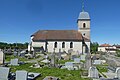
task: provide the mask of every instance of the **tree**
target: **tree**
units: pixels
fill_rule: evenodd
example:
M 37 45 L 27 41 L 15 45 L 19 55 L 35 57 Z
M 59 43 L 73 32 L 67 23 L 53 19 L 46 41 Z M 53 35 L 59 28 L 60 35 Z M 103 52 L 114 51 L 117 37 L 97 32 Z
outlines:
M 90 47 L 91 45 L 91 51 L 90 49 L 91 53 L 95 53 L 99 50 L 98 49 L 99 44 L 96 42 L 95 42 L 91 43 Z
M 120 50 L 116 50 L 116 56 L 119 57 L 120 57 Z
M 11 49 L 9 48 L 14 49 L 27 49 L 28 45 L 27 41 L 26 43 L 8 43 L 0 42 L 0 49 Z

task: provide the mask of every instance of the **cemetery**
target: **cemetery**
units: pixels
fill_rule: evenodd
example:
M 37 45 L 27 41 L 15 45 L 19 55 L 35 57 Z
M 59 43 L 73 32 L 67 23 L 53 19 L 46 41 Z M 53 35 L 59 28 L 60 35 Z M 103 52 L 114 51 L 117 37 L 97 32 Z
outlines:
M 61 53 L 63 54 L 52 52 L 54 53 L 48 53 L 44 52 L 35 54 L 34 55 L 30 53 L 27 53 L 31 55 L 31 58 L 26 57 L 25 55 L 19 56 L 19 54 L 15 55 L 14 54 L 12 55 L 4 54 L 1 50 L 0 52 L 0 63 L 1 65 L 0 70 L 1 74 L 0 75 L 0 79 L 17 80 L 50 80 L 48 79 L 59 80 L 87 80 L 98 79 L 102 80 L 113 79 L 119 80 L 120 78 L 119 79 L 120 68 L 115 65 L 115 64 L 111 59 L 111 62 L 108 58 L 106 59 L 104 55 L 100 55 L 102 56 L 98 58 L 96 58 L 96 54 L 93 59 L 93 54 L 91 57 L 91 54 L 85 53 L 78 55 L 73 55 L 75 56 L 68 54 L 70 53 Z M 20 76 L 23 76 L 23 78 L 21 79 Z M 112 73 L 109 71 L 113 71 Z M 112 76 L 109 75 L 113 74 L 112 75 Z M 65 54 L 64 56 L 62 55 Z M 4 75 L 6 76 L 1 76 Z
M 34 58 L 30 58 L 30 59 L 16 55 L 15 56 L 13 55 L 3 55 L 6 57 L 3 57 L 2 56 L 1 61 L 2 59 L 3 58 L 3 61 L 0 68 L 1 69 L 3 73 L 1 75 L 2 75 L 6 74 L 7 77 L 4 77 L 10 80 L 15 80 L 13 79 L 20 80 L 21 80 L 20 77 L 21 76 L 23 75 L 24 77 L 21 79 L 24 80 L 28 79 L 33 80 L 44 80 L 42 79 L 46 80 L 47 76 L 52 76 L 53 80 L 55 78 L 62 80 L 74 79 L 79 80 L 79 79 L 84 80 L 89 80 L 89 78 L 82 78 L 81 75 L 80 69 L 77 69 L 77 66 L 76 69 L 73 70 L 69 69 L 71 70 L 65 69 L 60 69 L 60 66 L 67 64 L 65 63 L 73 62 L 73 63 L 78 65 L 79 63 L 80 65 L 80 58 L 77 58 L 73 60 L 71 59 L 65 60 L 62 58 L 58 60 L 57 60 L 59 56 L 58 55 L 54 55 L 54 52 L 53 54 L 43 55 L 40 57 Z M 5 74 L 1 68 L 8 68 L 8 70 Z M 20 63 L 24 62 L 23 63 L 23 64 Z M 2 77 L 0 76 L 0 77 L 1 79 Z M 1 52 L 0 54 L 2 54 Z M 67 65 L 69 65 L 68 63 Z M 6 64 L 8 65 L 5 65 Z M 75 69 L 75 66 L 74 67 Z

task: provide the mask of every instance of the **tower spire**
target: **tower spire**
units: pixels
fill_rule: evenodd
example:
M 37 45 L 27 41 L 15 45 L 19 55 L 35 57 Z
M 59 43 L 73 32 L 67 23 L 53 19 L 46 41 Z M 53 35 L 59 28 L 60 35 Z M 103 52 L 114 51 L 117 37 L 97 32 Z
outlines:
M 82 12 L 84 12 L 84 0 L 82 0 Z

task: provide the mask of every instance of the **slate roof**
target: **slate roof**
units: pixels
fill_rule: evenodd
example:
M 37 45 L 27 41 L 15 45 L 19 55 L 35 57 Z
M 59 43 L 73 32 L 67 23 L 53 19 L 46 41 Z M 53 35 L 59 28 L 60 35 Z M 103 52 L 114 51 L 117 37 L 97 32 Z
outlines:
M 90 17 L 88 12 L 80 12 L 78 19 L 90 19 Z
M 83 39 L 82 34 L 76 30 L 40 30 L 38 31 L 31 36 L 34 36 L 33 41 L 37 41 L 44 40 L 42 41 L 47 40 L 56 40 L 61 41 L 59 40 L 63 41 L 63 40 L 67 41 L 71 40 L 70 41 L 72 40 L 75 41 L 73 40 L 78 41 L 82 41 Z M 85 40 L 89 40 L 90 39 L 84 38 Z

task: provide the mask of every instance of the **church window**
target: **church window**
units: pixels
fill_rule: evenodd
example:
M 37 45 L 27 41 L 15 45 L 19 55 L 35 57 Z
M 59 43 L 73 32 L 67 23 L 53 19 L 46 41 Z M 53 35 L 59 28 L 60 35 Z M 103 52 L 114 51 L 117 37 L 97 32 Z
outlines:
M 70 48 L 73 48 L 73 42 L 70 43 Z
M 54 43 L 54 48 L 57 48 L 57 42 Z
M 85 32 L 83 35 L 85 36 Z
M 62 43 L 62 48 L 65 48 L 65 42 Z
M 83 28 L 86 28 L 86 24 L 84 22 L 83 24 Z

